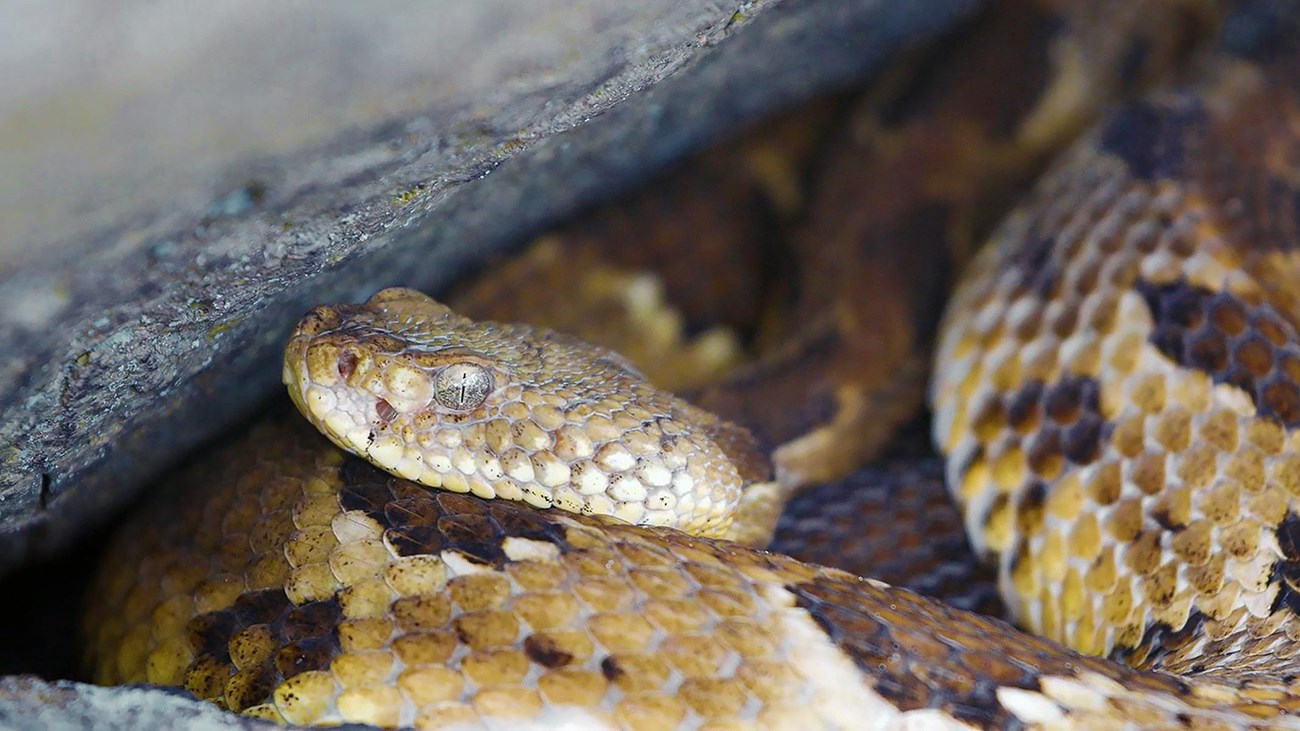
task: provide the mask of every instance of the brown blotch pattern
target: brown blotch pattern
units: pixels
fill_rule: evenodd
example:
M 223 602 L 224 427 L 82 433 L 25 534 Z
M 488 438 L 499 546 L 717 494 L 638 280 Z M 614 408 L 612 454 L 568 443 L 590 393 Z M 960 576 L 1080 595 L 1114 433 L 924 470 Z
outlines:
M 998 594 L 994 572 L 976 559 L 966 539 L 960 516 L 943 485 L 942 462 L 932 459 L 862 470 L 845 479 L 806 490 L 794 498 L 783 513 L 769 549 L 804 561 L 846 570 L 852 574 L 878 579 L 940 600 L 949 605 L 999 617 L 1005 612 Z
M 1115 648 L 1110 657 L 1134 667 L 1145 668 L 1167 666 L 1167 657 L 1185 655 L 1190 647 L 1195 644 L 1200 632 L 1204 632 L 1206 616 L 1194 609 L 1182 627 L 1175 629 L 1158 622 L 1148 626 L 1141 641 L 1134 647 Z
M 1054 479 L 1065 467 L 1066 459 L 1072 466 L 1083 466 L 1093 463 L 1100 455 L 1102 446 L 1110 437 L 1111 425 L 1101 416 L 1098 384 L 1094 378 L 1069 376 L 1048 385 L 1034 379 L 1006 395 L 998 402 L 991 402 L 990 410 L 983 416 L 978 428 L 992 430 L 998 423 L 1018 434 L 1024 434 L 1022 445 L 1029 468 L 1041 478 Z
M 384 541 L 399 556 L 435 554 L 443 550 L 454 550 L 476 562 L 500 568 L 507 560 L 501 542 L 504 535 L 548 542 L 560 548 L 565 548 L 563 534 L 550 523 L 528 511 L 503 510 L 498 502 L 479 500 L 462 495 L 431 490 L 406 482 L 394 484 L 390 477 L 359 460 L 348 460 L 342 469 L 344 486 L 338 494 L 343 509 L 361 510 L 385 526 Z
M 830 382 L 826 377 L 843 351 L 841 334 L 826 329 L 804 340 L 799 351 L 785 358 L 772 358 L 762 363 L 741 369 L 724 384 L 707 387 L 690 396 L 693 402 L 738 423 L 748 425 L 763 446 L 764 453 L 769 454 L 777 446 L 831 420 L 838 409 Z M 752 398 L 759 391 L 765 394 L 764 398 Z
M 1179 179 L 1186 177 L 1188 166 L 1196 163 L 1208 120 L 1200 99 L 1186 95 L 1151 101 L 1134 102 L 1115 111 L 1103 122 L 1099 135 L 1098 147 L 1101 154 L 1113 155 L 1124 162 L 1132 176 L 1140 180 Z
M 1225 233 L 1241 251 L 1253 254 L 1294 252 L 1300 239 L 1300 185 L 1292 172 L 1300 167 L 1300 138 L 1295 134 L 1294 121 L 1300 114 L 1300 89 L 1295 82 L 1298 55 L 1293 51 L 1289 58 L 1274 61 L 1264 68 L 1265 83 L 1241 83 L 1234 89 L 1230 78 L 1219 87 L 1230 91 L 1224 94 L 1231 107 L 1212 118 L 1203 153 L 1192 173 L 1196 182 L 1213 203 Z M 1248 258 L 1245 266 L 1254 268 Z
M 745 719 L 781 726 L 798 711 L 812 680 L 794 672 L 776 686 L 768 681 L 802 646 L 781 632 L 780 611 L 762 589 L 778 576 L 801 581 L 819 572 L 792 560 L 666 531 L 641 531 L 497 501 L 429 491 L 350 458 L 342 460 L 320 439 L 294 424 L 256 431 L 237 462 L 227 453 L 214 455 L 217 479 L 201 483 L 183 501 L 173 492 L 129 530 L 148 547 L 169 546 L 157 559 L 140 561 L 139 544 L 119 544 L 109 562 L 122 570 L 105 574 L 99 613 L 88 624 L 98 676 L 104 682 L 143 681 L 179 685 L 234 710 L 296 723 L 349 722 L 430 727 L 455 720 L 523 718 L 568 708 L 625 728 L 662 728 L 678 715 L 684 724 Z M 255 569 L 233 552 L 210 549 L 239 543 L 244 530 L 261 535 L 264 525 L 283 526 L 284 588 L 250 588 Z M 265 500 L 278 507 L 232 515 L 225 508 L 252 480 L 277 485 Z M 267 472 L 286 451 L 300 458 L 297 471 Z M 206 520 L 215 520 L 192 547 L 182 539 Z M 232 589 L 214 596 L 210 576 Z
M 852 597 L 881 590 L 837 577 L 822 577 L 787 587 L 836 644 L 858 665 L 876 691 L 902 709 L 934 708 L 942 710 L 956 720 L 983 728 L 1016 728 L 1019 722 L 996 698 L 998 688 L 1040 690 L 1040 679 L 1049 675 L 1071 675 L 1087 671 L 1114 673 L 1114 668 L 1097 659 L 1071 653 L 1062 655 L 1055 644 L 1027 635 L 1018 635 L 1012 643 L 989 643 L 987 639 L 1004 635 L 1009 627 L 999 621 L 924 603 L 909 591 L 890 591 L 888 608 L 867 611 Z M 1122 671 L 1114 679 L 1127 683 L 1136 681 L 1148 688 L 1176 693 L 1185 688 L 1176 678 Z M 898 622 L 899 617 L 926 616 L 923 623 Z
M 1275 611 L 1284 607 L 1293 613 L 1300 614 L 1300 516 L 1293 512 L 1288 512 L 1285 518 L 1279 526 L 1277 533 L 1278 545 L 1282 552 L 1282 558 L 1278 560 L 1274 568 L 1276 579 L 1280 586 L 1274 605 Z
M 1140 692 L 1115 702 L 1115 713 L 1174 713 L 1145 703 L 1149 693 L 1181 693 L 1179 683 L 1078 656 L 994 622 L 901 590 L 736 544 L 463 496 L 432 493 L 341 456 L 305 427 L 286 424 L 260 430 L 186 474 L 131 526 L 109 551 L 87 628 L 92 668 L 100 682 L 146 682 L 182 686 L 225 707 L 296 724 L 350 722 L 435 729 L 447 723 L 568 717 L 633 729 L 744 725 L 793 729 L 923 709 L 942 709 L 958 718 L 986 723 L 1015 720 L 998 696 L 1000 687 L 1049 692 L 1041 678 L 1092 672 Z M 278 573 L 235 549 L 283 522 L 277 558 L 287 563 L 278 587 L 255 587 L 258 577 Z M 1253 702 L 1232 686 L 1215 686 L 1215 693 L 1190 704 L 1164 697 L 1175 708 L 1230 713 L 1232 704 Z M 266 491 L 258 510 L 243 513 L 230 502 L 255 481 Z M 427 553 L 405 553 L 414 525 L 433 527 Z
M 1207 373 L 1215 383 L 1228 383 L 1242 389 L 1249 396 L 1262 416 L 1276 419 L 1289 428 L 1300 425 L 1300 348 L 1294 328 L 1267 303 L 1250 304 L 1227 292 L 1215 292 L 1193 286 L 1182 278 L 1172 283 L 1158 286 L 1139 279 L 1135 286 L 1150 308 L 1154 322 L 1150 342 L 1175 363 Z

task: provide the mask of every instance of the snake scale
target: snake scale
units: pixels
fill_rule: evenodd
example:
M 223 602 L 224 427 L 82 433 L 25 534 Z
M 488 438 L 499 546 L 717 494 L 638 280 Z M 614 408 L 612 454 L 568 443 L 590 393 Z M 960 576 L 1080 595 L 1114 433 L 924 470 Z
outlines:
M 302 415 L 278 413 L 176 474 L 109 547 L 86 621 L 89 661 L 98 682 L 173 684 L 235 711 L 295 724 L 352 722 L 426 728 L 1300 728 L 1300 387 L 1300 67 L 1284 33 L 1257 32 L 1249 53 L 1232 47 L 1248 29 L 1214 2 L 1058 3 L 1001 2 L 937 62 L 926 56 L 857 97 L 820 103 L 701 160 L 646 195 L 599 210 L 465 287 L 449 307 L 408 289 L 385 289 L 363 304 L 320 306 L 300 322 L 286 350 L 284 378 Z M 856 471 L 889 441 L 924 398 L 929 357 L 930 430 L 944 466 Z M 908 584 L 971 608 L 998 604 L 974 586 L 979 560 L 993 566 L 1008 616 L 1027 631 L 897 586 L 921 564 L 948 572 L 946 580 Z M 1196 84 L 1148 93 L 1109 112 L 1021 196 L 1027 182 L 1107 101 L 1181 69 L 1199 74 Z M 920 531 L 945 531 L 965 525 L 971 559 L 912 550 Z M 927 335 L 945 277 L 907 279 L 942 258 L 963 270 L 935 336 Z M 795 243 L 783 265 L 744 269 L 774 229 Z M 1218 26 L 1230 52 L 1206 61 L 1194 40 Z M 853 510 L 872 504 L 884 528 L 861 527 Z M 960 512 L 936 504 L 940 472 Z M 1282 4 L 1245 3 L 1280 24 Z M 761 549 L 776 529 L 778 546 L 817 564 Z M 808 499 L 839 501 L 829 515 Z M 615 236 L 641 245 L 602 247 Z

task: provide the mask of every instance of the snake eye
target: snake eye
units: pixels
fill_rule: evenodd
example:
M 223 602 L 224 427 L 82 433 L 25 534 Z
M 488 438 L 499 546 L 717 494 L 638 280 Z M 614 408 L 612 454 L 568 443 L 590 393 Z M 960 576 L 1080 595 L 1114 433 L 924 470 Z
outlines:
M 434 389 L 434 400 L 443 407 L 455 411 L 467 411 L 478 407 L 485 401 L 493 386 L 493 379 L 487 369 L 478 365 L 467 363 L 457 363 L 444 368 L 437 376 Z

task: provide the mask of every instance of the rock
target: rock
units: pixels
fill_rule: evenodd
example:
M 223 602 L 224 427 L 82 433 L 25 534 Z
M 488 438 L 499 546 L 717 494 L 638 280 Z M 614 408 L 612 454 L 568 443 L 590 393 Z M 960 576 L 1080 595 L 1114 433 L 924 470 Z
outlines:
M 267 731 L 283 728 L 269 722 L 236 716 L 178 690 L 138 686 L 108 688 L 68 681 L 49 682 L 30 676 L 0 676 L 0 726 L 9 729 L 39 729 L 51 731 L 90 731 L 126 729 L 160 730 L 183 728 L 195 731 L 213 731 L 218 730 Z

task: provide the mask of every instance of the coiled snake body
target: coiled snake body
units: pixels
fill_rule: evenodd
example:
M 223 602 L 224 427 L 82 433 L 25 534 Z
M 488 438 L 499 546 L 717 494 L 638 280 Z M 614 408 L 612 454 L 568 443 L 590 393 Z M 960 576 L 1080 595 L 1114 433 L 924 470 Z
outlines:
M 976 555 L 994 560 L 1010 616 L 1041 638 L 885 583 L 740 545 L 765 545 L 782 504 L 802 484 L 842 474 L 879 445 L 869 407 L 891 393 L 908 402 L 919 345 L 905 344 L 846 376 L 845 366 L 887 339 L 896 323 L 844 291 L 803 293 L 794 337 L 723 385 L 679 384 L 748 430 L 657 388 L 637 369 L 725 370 L 731 347 L 717 332 L 685 344 L 671 325 L 670 358 L 624 356 L 550 330 L 469 319 L 411 290 L 386 289 L 365 304 L 320 307 L 300 323 L 285 353 L 285 380 L 299 409 L 333 441 L 389 472 L 345 455 L 294 416 L 279 415 L 186 472 L 114 541 L 86 625 L 98 681 L 176 684 L 234 710 L 293 723 L 356 721 L 390 726 L 630 728 L 1299 727 L 1300 700 L 1300 432 L 1300 260 L 1300 93 L 1281 53 L 1272 59 L 1224 62 L 1197 91 L 1161 94 L 1121 107 L 1058 162 L 968 267 L 950 302 L 935 352 L 932 432 Z M 1017 170 L 1051 148 L 1044 121 L 1093 98 L 1059 93 L 1020 118 Z M 921 116 L 874 139 L 870 162 L 878 174 L 929 122 Z M 628 320 L 664 330 L 641 301 L 569 289 L 565 299 L 616 303 Z M 785 407 L 790 383 L 830 384 L 827 413 Z M 965 119 L 960 94 L 927 110 L 952 135 Z M 823 333 L 810 313 L 821 297 L 834 315 Z M 535 278 L 545 247 L 513 274 Z M 888 259 L 897 240 L 857 248 Z M 1008 170 L 959 156 L 958 169 Z M 863 282 L 885 283 L 891 271 L 864 268 Z M 492 301 L 492 284 L 466 300 Z

